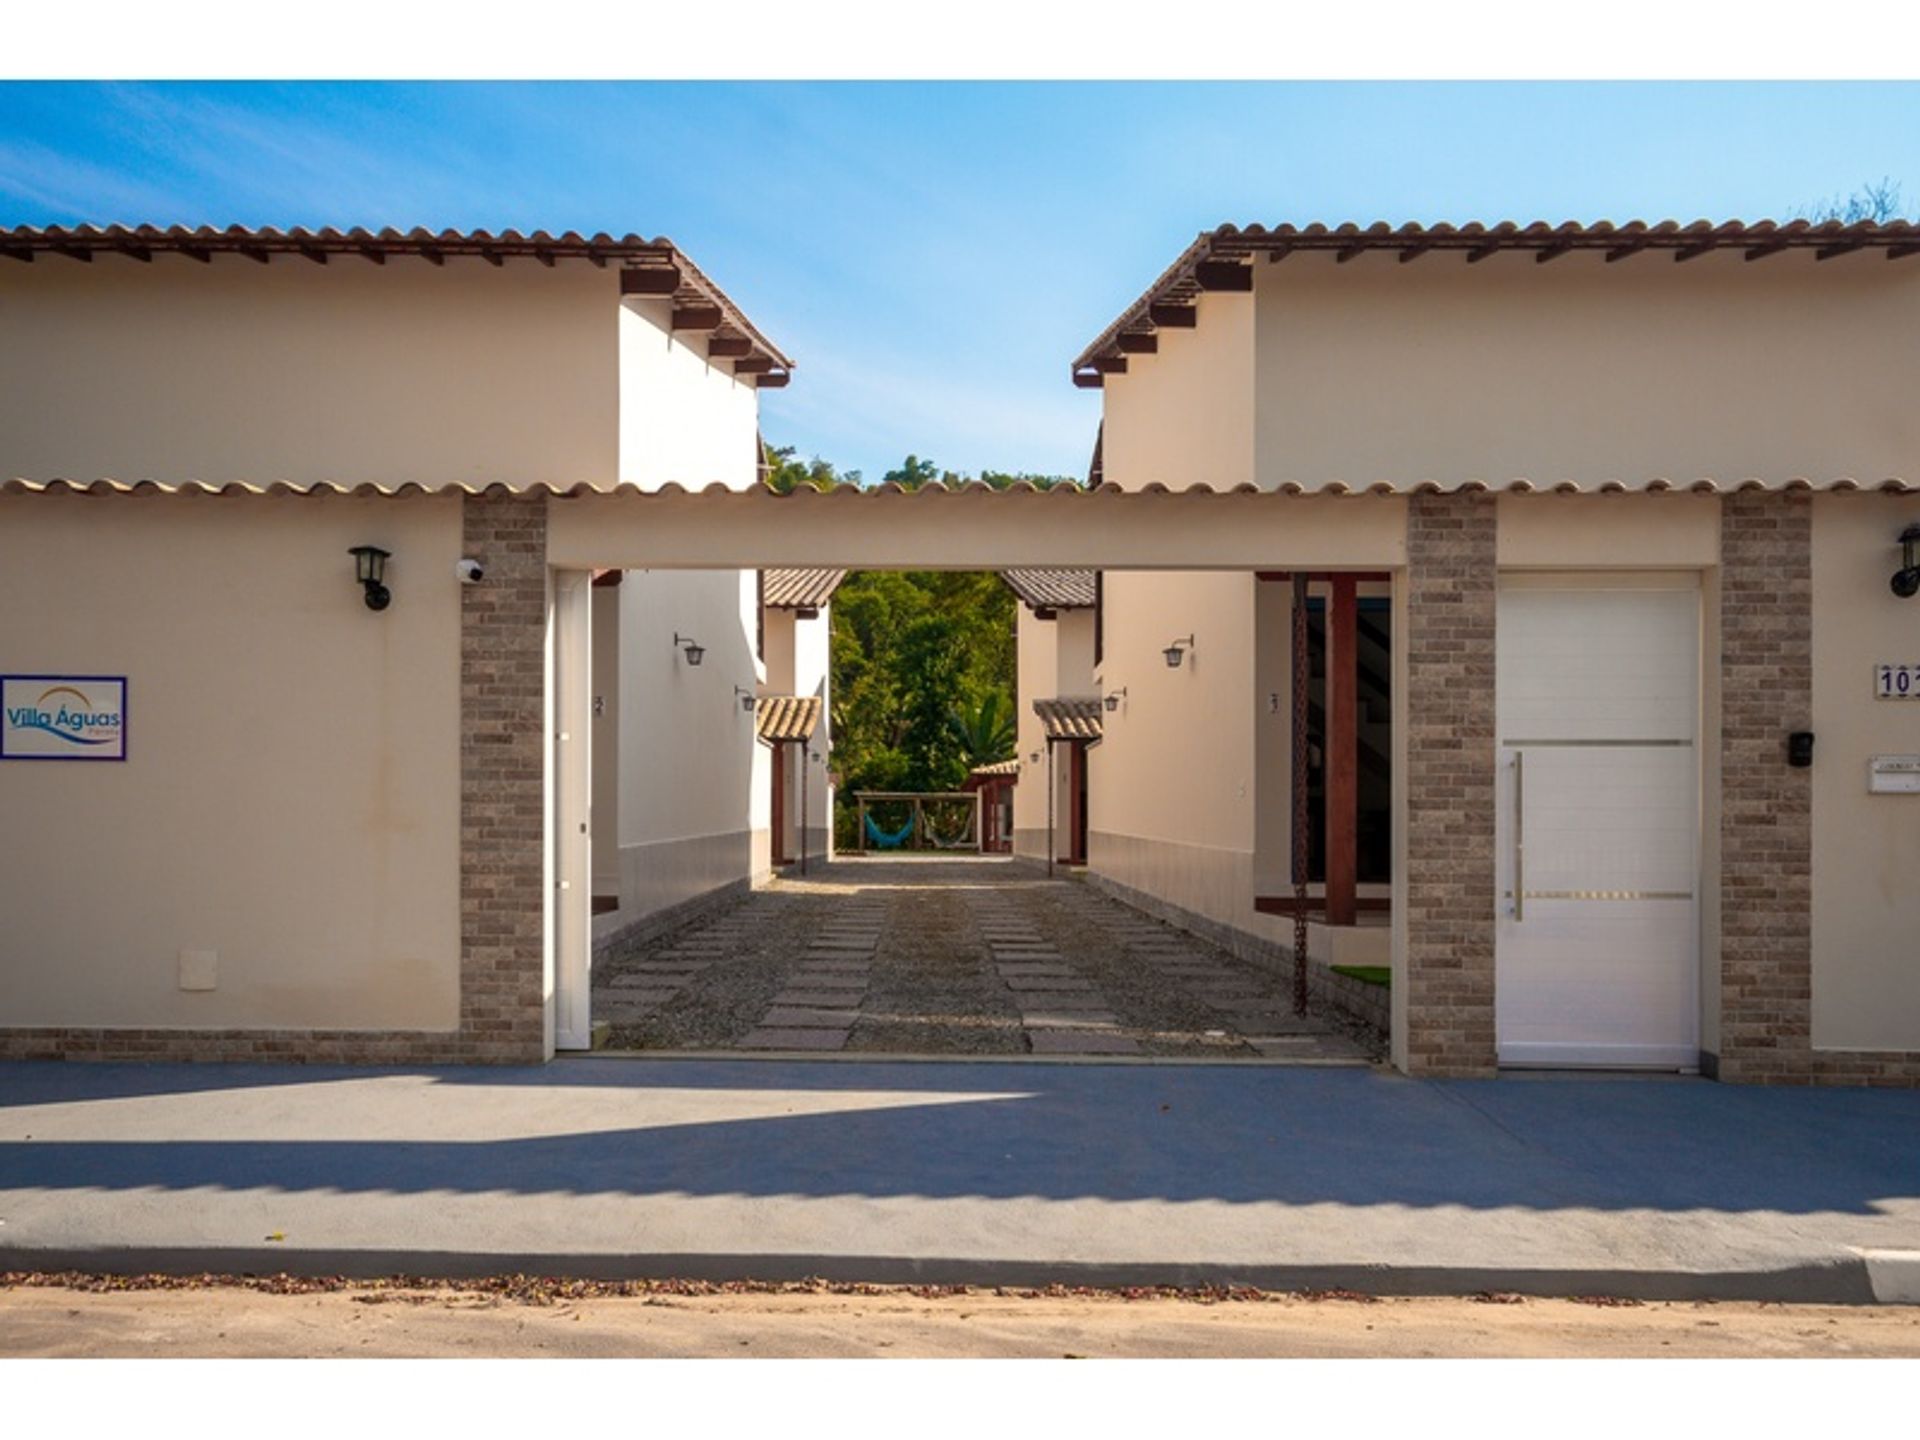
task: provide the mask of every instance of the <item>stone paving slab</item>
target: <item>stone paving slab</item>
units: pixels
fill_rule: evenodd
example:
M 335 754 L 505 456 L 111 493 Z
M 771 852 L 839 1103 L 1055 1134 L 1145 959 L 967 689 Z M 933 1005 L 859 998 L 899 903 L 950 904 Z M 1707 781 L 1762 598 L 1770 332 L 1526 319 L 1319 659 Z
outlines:
M 1055 1010 L 1051 1011 L 1022 1010 L 1022 1022 L 1029 1030 L 1052 1030 L 1113 1028 L 1118 1025 L 1118 1018 L 1112 1011 L 1092 1010 L 1078 1012 Z
M 784 990 L 773 998 L 773 1006 L 816 1008 L 833 1008 L 847 1005 L 850 997 L 857 998 L 861 992 L 855 989 L 846 988 L 838 989 L 811 988 Z
M 842 1008 L 829 1009 L 823 1008 L 774 1006 L 767 1011 L 761 1022 L 762 1029 L 811 1028 L 849 1028 L 860 1019 L 859 1009 Z
M 1016 991 L 1037 991 L 1058 993 L 1071 991 L 1080 992 L 1092 991 L 1095 987 L 1091 983 L 1068 974 L 1013 974 L 1003 970 L 999 973 L 1007 987 Z
M 844 1048 L 848 1035 L 847 1029 L 836 1030 L 809 1028 L 780 1028 L 763 1026 L 750 1032 L 740 1043 L 742 1049 L 839 1051 Z
M 1089 988 L 1085 991 L 1055 990 L 1020 992 L 1016 997 L 1023 1011 L 1071 1011 L 1104 1010 L 1110 1007 L 1109 999 Z
M 1130 1055 L 1139 1053 L 1140 1047 L 1136 1041 L 1124 1035 L 1096 1030 L 1070 1029 L 1028 1029 L 1027 1036 L 1033 1054 L 1076 1055 Z

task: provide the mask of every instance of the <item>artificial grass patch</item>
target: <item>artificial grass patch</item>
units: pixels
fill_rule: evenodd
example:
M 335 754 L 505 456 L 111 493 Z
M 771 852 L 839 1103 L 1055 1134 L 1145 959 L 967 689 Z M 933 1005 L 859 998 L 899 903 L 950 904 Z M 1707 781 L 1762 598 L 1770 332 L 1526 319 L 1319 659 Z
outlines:
M 1331 967 L 1333 973 L 1367 984 L 1380 986 L 1384 988 L 1390 987 L 1390 968 L 1385 966 L 1376 966 L 1336 965 Z

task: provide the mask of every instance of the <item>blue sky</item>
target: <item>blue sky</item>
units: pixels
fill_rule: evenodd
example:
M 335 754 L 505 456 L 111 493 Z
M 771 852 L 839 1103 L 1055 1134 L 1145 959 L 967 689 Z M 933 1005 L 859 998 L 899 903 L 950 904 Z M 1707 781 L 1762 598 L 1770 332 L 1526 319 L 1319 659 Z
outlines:
M 876 478 L 911 450 L 951 468 L 1083 473 L 1098 416 L 1097 393 L 1072 389 L 1067 362 L 1201 230 L 1222 222 L 1768 218 L 1888 176 L 1920 203 L 1920 86 L 1909 84 L 929 83 L 904 84 L 0 84 L 0 224 L 86 222 L 582 229 L 670 235 L 798 362 L 793 387 L 764 397 L 765 434 Z

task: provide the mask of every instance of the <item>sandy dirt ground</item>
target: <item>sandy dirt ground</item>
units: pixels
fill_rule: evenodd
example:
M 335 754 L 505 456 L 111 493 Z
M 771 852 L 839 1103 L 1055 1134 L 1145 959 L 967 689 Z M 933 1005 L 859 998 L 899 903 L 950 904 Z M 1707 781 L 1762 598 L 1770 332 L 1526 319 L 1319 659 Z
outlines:
M 1600 1304 L 1570 1300 L 1336 1299 L 1275 1296 L 1217 1301 L 1100 1295 L 918 1294 L 904 1290 L 844 1293 L 665 1294 L 523 1299 L 459 1289 L 347 1286 L 320 1293 L 277 1294 L 227 1286 L 107 1292 L 36 1286 L 0 1288 L 0 1355 L 56 1357 L 1089 1357 L 1920 1357 L 1920 1307 L 1822 1307 L 1723 1303 Z

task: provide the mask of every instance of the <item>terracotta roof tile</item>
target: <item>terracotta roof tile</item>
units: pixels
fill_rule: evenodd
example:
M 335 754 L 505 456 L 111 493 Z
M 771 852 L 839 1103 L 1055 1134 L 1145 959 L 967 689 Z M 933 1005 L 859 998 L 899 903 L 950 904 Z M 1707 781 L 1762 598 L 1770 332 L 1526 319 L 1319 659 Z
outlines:
M 771 608 L 816 610 L 828 603 L 848 572 L 843 569 L 770 569 L 765 570 L 764 604 Z
M 811 737 L 818 723 L 822 701 L 816 696 L 761 696 L 756 703 L 756 731 L 759 739 L 773 743 L 805 740 Z
M 1072 366 L 1078 384 L 1099 385 L 1101 370 L 1124 370 L 1127 350 L 1121 336 L 1149 337 L 1159 327 L 1151 312 L 1156 306 L 1187 310 L 1186 324 L 1197 296 L 1207 289 L 1251 289 L 1251 275 L 1241 274 L 1258 254 L 1275 261 L 1296 253 L 1329 252 L 1348 260 L 1369 251 L 1390 251 L 1403 261 L 1450 251 L 1474 262 L 1503 251 L 1528 252 L 1542 262 L 1582 250 L 1604 252 L 1610 261 L 1665 251 L 1678 261 L 1723 248 L 1740 248 L 1754 261 L 1795 249 L 1812 250 L 1819 259 L 1875 248 L 1892 260 L 1920 254 L 1920 225 L 1914 222 L 1698 221 L 1687 224 L 1668 222 L 1587 223 L 1407 224 L 1272 226 L 1227 224 L 1200 234 L 1142 295 L 1079 354 Z
M 1050 698 L 1034 700 L 1032 709 L 1042 721 L 1048 741 L 1077 739 L 1098 740 L 1102 737 L 1101 701 L 1097 698 Z
M 1016 569 L 1001 571 L 1001 577 L 1023 603 L 1034 609 L 1078 609 L 1093 608 L 1096 599 L 1095 580 L 1096 572 L 1089 569 Z

